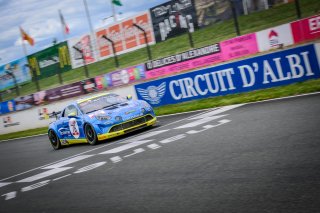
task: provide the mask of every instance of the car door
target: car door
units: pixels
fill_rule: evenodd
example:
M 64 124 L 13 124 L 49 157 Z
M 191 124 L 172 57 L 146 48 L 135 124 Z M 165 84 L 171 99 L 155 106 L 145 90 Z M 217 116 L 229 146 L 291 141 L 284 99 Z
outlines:
M 70 134 L 65 137 L 70 143 L 70 141 L 81 142 L 85 137 L 83 127 L 83 119 L 81 114 L 77 108 L 77 107 L 73 105 L 69 105 L 66 109 L 65 112 L 64 117 L 65 115 L 65 120 L 63 120 L 63 127 L 64 129 L 68 129 L 70 132 Z
M 67 108 L 65 108 L 62 112 L 60 117 L 59 118 L 56 122 L 58 132 L 60 139 L 64 139 L 68 138 L 68 137 L 71 133 L 68 127 L 65 126 L 65 121 L 69 119 L 68 118 L 66 115 Z

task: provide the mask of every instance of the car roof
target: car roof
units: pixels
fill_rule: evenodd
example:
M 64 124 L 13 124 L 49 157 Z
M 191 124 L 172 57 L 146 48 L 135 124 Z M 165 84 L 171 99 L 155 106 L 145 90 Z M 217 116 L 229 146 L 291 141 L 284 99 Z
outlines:
M 77 100 L 76 103 L 79 104 L 93 99 L 104 96 L 112 93 L 101 93 L 90 97 L 89 97 Z

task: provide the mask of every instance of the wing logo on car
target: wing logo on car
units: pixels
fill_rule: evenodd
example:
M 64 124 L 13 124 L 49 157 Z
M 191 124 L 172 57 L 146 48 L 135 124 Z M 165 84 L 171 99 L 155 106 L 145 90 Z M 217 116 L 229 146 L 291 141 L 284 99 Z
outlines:
M 166 90 L 166 82 L 164 82 L 159 85 L 160 86 L 150 86 L 145 89 L 139 88 L 137 88 L 138 93 L 139 93 L 142 98 L 148 101 L 152 104 L 158 104 L 162 101 L 161 100 L 165 94 Z

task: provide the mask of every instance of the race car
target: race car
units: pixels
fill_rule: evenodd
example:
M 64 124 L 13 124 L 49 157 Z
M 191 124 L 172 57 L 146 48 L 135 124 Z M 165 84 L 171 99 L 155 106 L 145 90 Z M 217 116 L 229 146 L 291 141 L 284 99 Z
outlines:
M 61 111 L 56 120 L 49 125 L 48 132 L 48 137 L 54 149 L 60 149 L 62 146 L 77 143 L 87 143 L 94 145 L 99 141 L 109 139 L 118 136 L 143 128 L 154 125 L 156 123 L 157 119 L 152 107 L 147 102 L 140 100 L 134 100 L 130 97 L 125 98 L 113 93 L 104 93 L 85 99 L 81 99 L 71 104 Z

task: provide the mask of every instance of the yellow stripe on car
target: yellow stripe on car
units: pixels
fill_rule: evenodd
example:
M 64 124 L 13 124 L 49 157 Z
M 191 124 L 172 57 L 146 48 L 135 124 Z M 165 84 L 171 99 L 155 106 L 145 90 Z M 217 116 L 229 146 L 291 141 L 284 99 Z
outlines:
M 79 104 L 87 101 L 89 101 L 96 98 L 110 94 L 111 93 L 102 93 L 100 94 L 99 94 L 92 96 L 88 98 L 80 99 L 76 101 L 78 105 Z
M 87 143 L 87 139 L 66 139 L 69 145 L 70 144 L 83 143 Z

